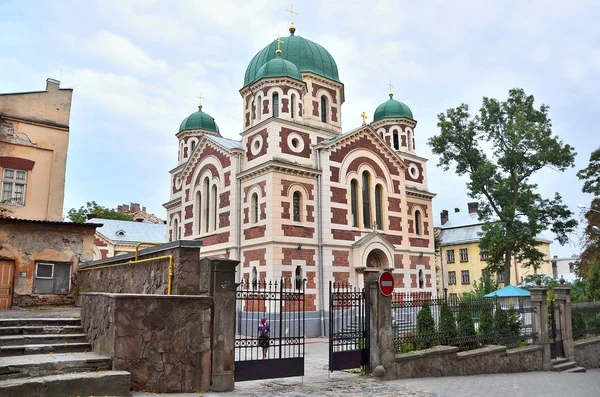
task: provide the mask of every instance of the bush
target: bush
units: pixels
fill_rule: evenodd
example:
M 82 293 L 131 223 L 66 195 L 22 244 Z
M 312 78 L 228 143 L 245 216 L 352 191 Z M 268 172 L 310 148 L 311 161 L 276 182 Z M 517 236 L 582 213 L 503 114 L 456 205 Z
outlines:
M 419 312 L 417 316 L 417 335 L 419 338 L 419 348 L 424 349 L 429 348 L 437 344 L 437 340 L 435 330 L 435 320 L 434 320 L 428 303 L 425 303 Z
M 439 324 L 440 342 L 443 344 L 449 345 L 452 341 L 457 335 L 456 320 L 454 314 L 452 310 L 448 304 L 444 302 L 441 306 L 440 311 L 440 320 Z
M 477 343 L 474 341 L 476 333 L 475 330 L 475 326 L 471 310 L 471 306 L 469 300 L 462 300 L 459 305 L 459 310 L 457 318 L 458 332 L 458 337 L 461 338 L 461 342 L 459 344 L 462 349 L 467 349 L 476 348 Z
M 482 335 L 482 339 L 487 343 L 495 343 L 495 330 L 494 319 L 493 306 L 491 302 L 483 302 L 483 309 L 481 315 L 481 320 L 479 328 L 479 334 Z

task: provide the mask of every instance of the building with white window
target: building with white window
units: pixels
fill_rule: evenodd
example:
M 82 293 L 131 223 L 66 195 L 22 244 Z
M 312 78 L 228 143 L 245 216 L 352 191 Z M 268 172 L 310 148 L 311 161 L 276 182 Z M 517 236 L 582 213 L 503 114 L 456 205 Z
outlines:
M 240 260 L 239 277 L 247 281 L 266 281 L 284 279 L 289 286 L 297 278 L 306 278 L 307 298 L 306 311 L 327 310 L 329 281 L 362 287 L 369 271 L 389 270 L 393 273 L 397 292 L 435 292 L 435 282 L 432 199 L 435 195 L 428 190 L 426 159 L 418 155 L 416 128 L 417 122 L 408 106 L 394 98 L 393 93 L 374 111 L 372 123 L 357 123 L 344 133 L 341 123 L 342 106 L 345 100 L 344 86 L 334 58 L 324 47 L 298 35 L 292 24 L 289 36 L 268 44 L 249 63 L 240 89 L 243 127 L 238 141 L 222 137 L 216 122 L 202 107 L 183 120 L 176 134 L 179 144 L 178 164 L 171 171 L 170 199 L 166 204 L 169 240 L 186 239 L 203 240 L 202 255 L 227 257 Z

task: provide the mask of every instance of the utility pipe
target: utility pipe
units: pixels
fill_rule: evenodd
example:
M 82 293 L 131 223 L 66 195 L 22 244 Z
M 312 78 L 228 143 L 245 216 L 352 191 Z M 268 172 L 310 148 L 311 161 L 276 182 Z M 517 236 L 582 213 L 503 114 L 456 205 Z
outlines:
M 142 245 L 147 245 L 156 246 L 160 245 L 160 243 L 150 242 L 140 242 L 136 245 L 135 256 L 135 257 L 136 262 L 139 258 L 139 247 Z
M 325 337 L 325 326 L 324 303 L 324 280 L 323 257 L 322 216 L 323 218 L 322 197 L 322 191 L 321 164 L 321 160 L 320 156 L 321 150 L 317 149 L 316 153 L 317 161 L 317 171 L 319 172 L 317 175 L 317 222 L 318 244 L 318 259 L 319 281 L 319 298 L 321 330 L 321 337 Z

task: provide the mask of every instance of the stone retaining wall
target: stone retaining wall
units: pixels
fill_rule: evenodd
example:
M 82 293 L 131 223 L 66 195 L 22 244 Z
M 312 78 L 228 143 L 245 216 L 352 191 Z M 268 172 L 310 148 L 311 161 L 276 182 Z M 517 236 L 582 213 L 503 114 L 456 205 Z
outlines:
M 575 360 L 577 364 L 584 367 L 588 369 L 593 368 L 600 368 L 600 337 L 587 339 L 573 342 Z
M 167 294 L 169 269 L 169 259 L 164 259 L 140 263 L 117 266 L 109 266 L 127 262 L 135 259 L 135 254 L 131 253 L 92 262 L 81 264 L 78 274 L 78 285 L 80 293 L 89 292 L 102 292 L 136 294 Z M 175 268 L 173 277 L 172 294 L 177 295 L 198 295 L 202 293 L 199 289 L 202 272 L 208 273 L 208 268 L 201 269 L 199 262 L 201 242 L 195 241 L 177 241 L 144 249 L 139 251 L 139 259 L 148 259 L 162 256 L 173 255 Z
M 397 354 L 395 361 L 386 365 L 384 378 L 388 380 L 423 377 L 457 376 L 483 374 L 543 371 L 543 346 L 533 345 L 521 348 L 509 349 L 503 346 L 495 346 L 491 345 L 484 348 L 459 353 L 457 347 L 445 346 L 437 346 L 430 349 L 409 353 Z
M 123 370 L 131 372 L 132 389 L 152 392 L 176 393 L 210 391 L 212 370 L 211 351 L 211 320 L 213 301 L 212 297 L 165 295 L 122 294 L 98 293 L 85 293 L 81 295 L 82 303 L 81 317 L 83 326 L 95 351 L 113 357 L 113 370 Z

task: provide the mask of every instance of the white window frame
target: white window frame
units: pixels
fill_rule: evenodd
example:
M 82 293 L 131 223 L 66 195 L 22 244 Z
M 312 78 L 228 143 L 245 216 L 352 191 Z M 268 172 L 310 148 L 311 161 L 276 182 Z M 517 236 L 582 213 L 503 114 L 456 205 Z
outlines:
M 468 249 L 466 248 L 460 248 L 459 251 L 460 258 L 460 262 L 463 263 L 468 262 Z
M 452 250 L 446 250 L 447 256 L 447 263 L 455 263 L 455 260 L 454 249 L 450 249 Z M 450 260 L 451 259 L 453 260 Z
M 35 274 L 35 278 L 40 279 L 53 279 L 54 277 L 54 263 L 45 263 L 39 262 L 41 263 L 36 263 Z M 52 267 L 52 273 L 50 277 L 42 277 L 38 275 L 39 267 L 39 265 L 48 265 Z
M 6 205 L 25 206 L 28 175 L 28 171 L 27 170 L 8 168 L 2 168 L 2 182 L 0 188 L 0 201 L 7 201 Z M 19 201 L 15 196 L 15 187 L 18 185 L 23 186 L 23 193 Z M 5 185 L 11 184 L 11 190 L 10 197 L 5 197 L 4 193 L 5 191 Z M 24 173 L 24 180 L 18 180 L 16 177 L 18 173 Z M 7 171 L 13 171 L 13 176 L 14 177 L 10 178 L 6 176 Z

